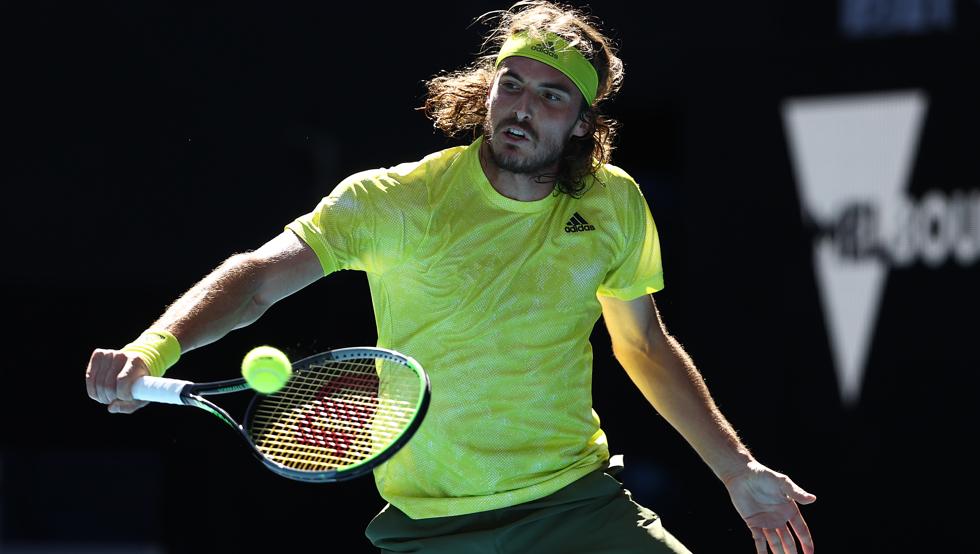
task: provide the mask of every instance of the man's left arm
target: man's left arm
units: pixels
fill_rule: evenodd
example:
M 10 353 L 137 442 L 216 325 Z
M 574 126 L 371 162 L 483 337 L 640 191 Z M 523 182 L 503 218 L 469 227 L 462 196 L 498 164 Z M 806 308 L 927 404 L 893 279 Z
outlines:
M 718 409 L 697 369 L 678 341 L 667 333 L 652 296 L 645 295 L 629 302 L 606 296 L 599 296 L 604 318 L 612 343 L 614 354 L 632 380 L 650 403 L 685 439 L 725 485 L 737 510 L 750 529 L 756 544 L 757 553 L 766 554 L 768 545 L 776 553 L 797 553 L 791 527 L 799 538 L 804 554 L 813 553 L 812 537 L 796 503 L 809 504 L 817 498 L 796 485 L 787 476 L 769 469 L 756 460 Z

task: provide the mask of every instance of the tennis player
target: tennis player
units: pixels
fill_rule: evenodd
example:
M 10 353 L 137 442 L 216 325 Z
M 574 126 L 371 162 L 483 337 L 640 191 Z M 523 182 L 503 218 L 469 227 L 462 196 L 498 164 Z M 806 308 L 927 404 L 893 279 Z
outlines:
M 256 251 L 233 256 L 174 303 L 149 330 L 121 350 L 95 350 L 87 370 L 88 394 L 114 412 L 130 413 L 144 404 L 132 401 L 130 387 L 136 376 L 162 374 L 180 355 L 254 321 L 275 302 L 338 270 L 364 270 L 369 280 L 381 346 L 409 353 L 429 370 L 433 394 L 427 418 L 410 444 L 374 472 L 378 490 L 388 504 L 365 531 L 373 545 L 386 552 L 461 553 L 688 552 L 652 511 L 636 503 L 615 477 L 606 437 L 591 404 L 591 331 L 601 314 L 608 329 L 616 357 L 654 408 L 683 436 L 726 487 L 759 552 L 784 553 L 813 553 L 813 541 L 798 506 L 816 500 L 788 477 L 758 463 L 717 408 L 691 359 L 667 332 L 651 295 L 664 286 L 657 228 L 639 187 L 624 170 L 609 164 L 615 128 L 599 107 L 619 90 L 625 71 L 611 44 L 590 16 L 564 6 L 533 0 L 487 16 L 498 23 L 487 39 L 490 53 L 467 68 L 432 78 L 424 110 L 439 129 L 454 137 L 474 131 L 474 142 L 431 154 L 419 161 L 355 174 L 343 181 L 312 210 Z

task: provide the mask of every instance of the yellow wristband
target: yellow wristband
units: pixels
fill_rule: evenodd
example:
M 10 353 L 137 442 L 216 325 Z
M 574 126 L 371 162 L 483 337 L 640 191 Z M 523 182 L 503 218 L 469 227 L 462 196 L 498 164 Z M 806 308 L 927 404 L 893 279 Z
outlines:
M 137 355 L 146 363 L 152 376 L 158 377 L 163 376 L 166 371 L 178 361 L 181 353 L 180 345 L 175 336 L 167 331 L 154 329 L 145 331 L 134 341 L 123 347 L 122 351 Z

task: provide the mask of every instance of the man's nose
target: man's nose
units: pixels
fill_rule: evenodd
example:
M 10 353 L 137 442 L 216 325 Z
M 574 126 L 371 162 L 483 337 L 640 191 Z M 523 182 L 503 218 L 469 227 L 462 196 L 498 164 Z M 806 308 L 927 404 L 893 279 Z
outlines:
M 532 112 L 531 105 L 533 99 L 528 91 L 524 89 L 521 93 L 514 106 L 515 114 L 518 122 L 529 121 L 532 117 Z

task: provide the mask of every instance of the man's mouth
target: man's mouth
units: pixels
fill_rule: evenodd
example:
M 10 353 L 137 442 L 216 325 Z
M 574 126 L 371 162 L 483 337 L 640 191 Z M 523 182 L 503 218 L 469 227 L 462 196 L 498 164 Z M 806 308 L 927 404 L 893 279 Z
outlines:
M 514 125 L 502 127 L 502 134 L 506 137 L 512 140 L 517 141 L 530 140 L 530 133 L 522 128 Z

